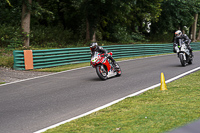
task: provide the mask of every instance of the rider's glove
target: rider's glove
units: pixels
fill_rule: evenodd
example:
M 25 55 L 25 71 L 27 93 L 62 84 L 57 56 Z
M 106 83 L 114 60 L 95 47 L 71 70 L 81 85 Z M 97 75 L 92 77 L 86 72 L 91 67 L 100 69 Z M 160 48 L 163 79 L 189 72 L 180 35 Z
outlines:
M 105 54 L 100 57 L 108 57 L 108 54 Z
M 174 45 L 174 47 L 179 45 L 175 44 L 177 43 L 172 44 Z

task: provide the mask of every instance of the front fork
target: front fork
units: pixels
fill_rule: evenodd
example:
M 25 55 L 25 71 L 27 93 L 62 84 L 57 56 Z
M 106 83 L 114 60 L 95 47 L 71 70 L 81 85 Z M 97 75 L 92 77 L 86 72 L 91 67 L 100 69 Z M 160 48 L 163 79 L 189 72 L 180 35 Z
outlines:
M 186 61 L 187 60 L 186 55 L 186 53 L 178 53 L 178 55 L 179 59 L 182 54 L 183 56 L 183 60 Z

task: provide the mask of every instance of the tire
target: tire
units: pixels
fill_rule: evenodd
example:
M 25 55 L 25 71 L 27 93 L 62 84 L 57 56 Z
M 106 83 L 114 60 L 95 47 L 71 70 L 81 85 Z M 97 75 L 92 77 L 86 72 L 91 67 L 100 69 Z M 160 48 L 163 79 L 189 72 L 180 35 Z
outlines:
M 180 58 L 180 61 L 182 66 L 186 66 L 186 60 L 184 60 L 184 56 L 181 54 L 179 58 Z
M 103 65 L 97 65 L 96 70 L 97 75 L 98 75 L 101 80 L 106 80 L 107 78 L 107 70 L 104 68 L 104 70 L 102 70 L 102 67 L 104 67 Z M 103 71 L 104 71 L 104 72 L 103 73 Z
M 116 61 L 116 63 L 119 67 L 120 68 L 115 71 L 117 72 L 116 76 L 121 76 L 122 72 L 120 67 L 118 63 Z

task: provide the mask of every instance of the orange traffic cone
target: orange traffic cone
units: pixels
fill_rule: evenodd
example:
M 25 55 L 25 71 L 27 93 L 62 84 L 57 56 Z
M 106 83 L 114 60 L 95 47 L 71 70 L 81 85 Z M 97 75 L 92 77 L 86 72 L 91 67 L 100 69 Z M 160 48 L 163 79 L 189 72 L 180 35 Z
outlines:
M 160 90 L 167 90 L 167 87 L 165 82 L 165 78 L 163 73 L 161 73 L 161 83 Z

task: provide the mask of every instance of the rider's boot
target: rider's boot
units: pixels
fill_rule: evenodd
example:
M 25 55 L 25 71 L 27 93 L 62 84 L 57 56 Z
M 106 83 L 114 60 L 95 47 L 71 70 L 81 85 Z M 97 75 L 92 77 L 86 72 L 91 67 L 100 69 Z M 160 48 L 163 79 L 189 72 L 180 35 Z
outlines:
M 119 67 L 117 63 L 116 62 L 115 60 L 114 63 L 113 61 L 114 67 L 115 69 L 119 69 Z
M 192 51 L 194 50 L 190 49 L 190 54 L 193 59 L 194 56 Z
M 192 51 L 190 51 L 191 56 L 193 59 L 194 56 Z

